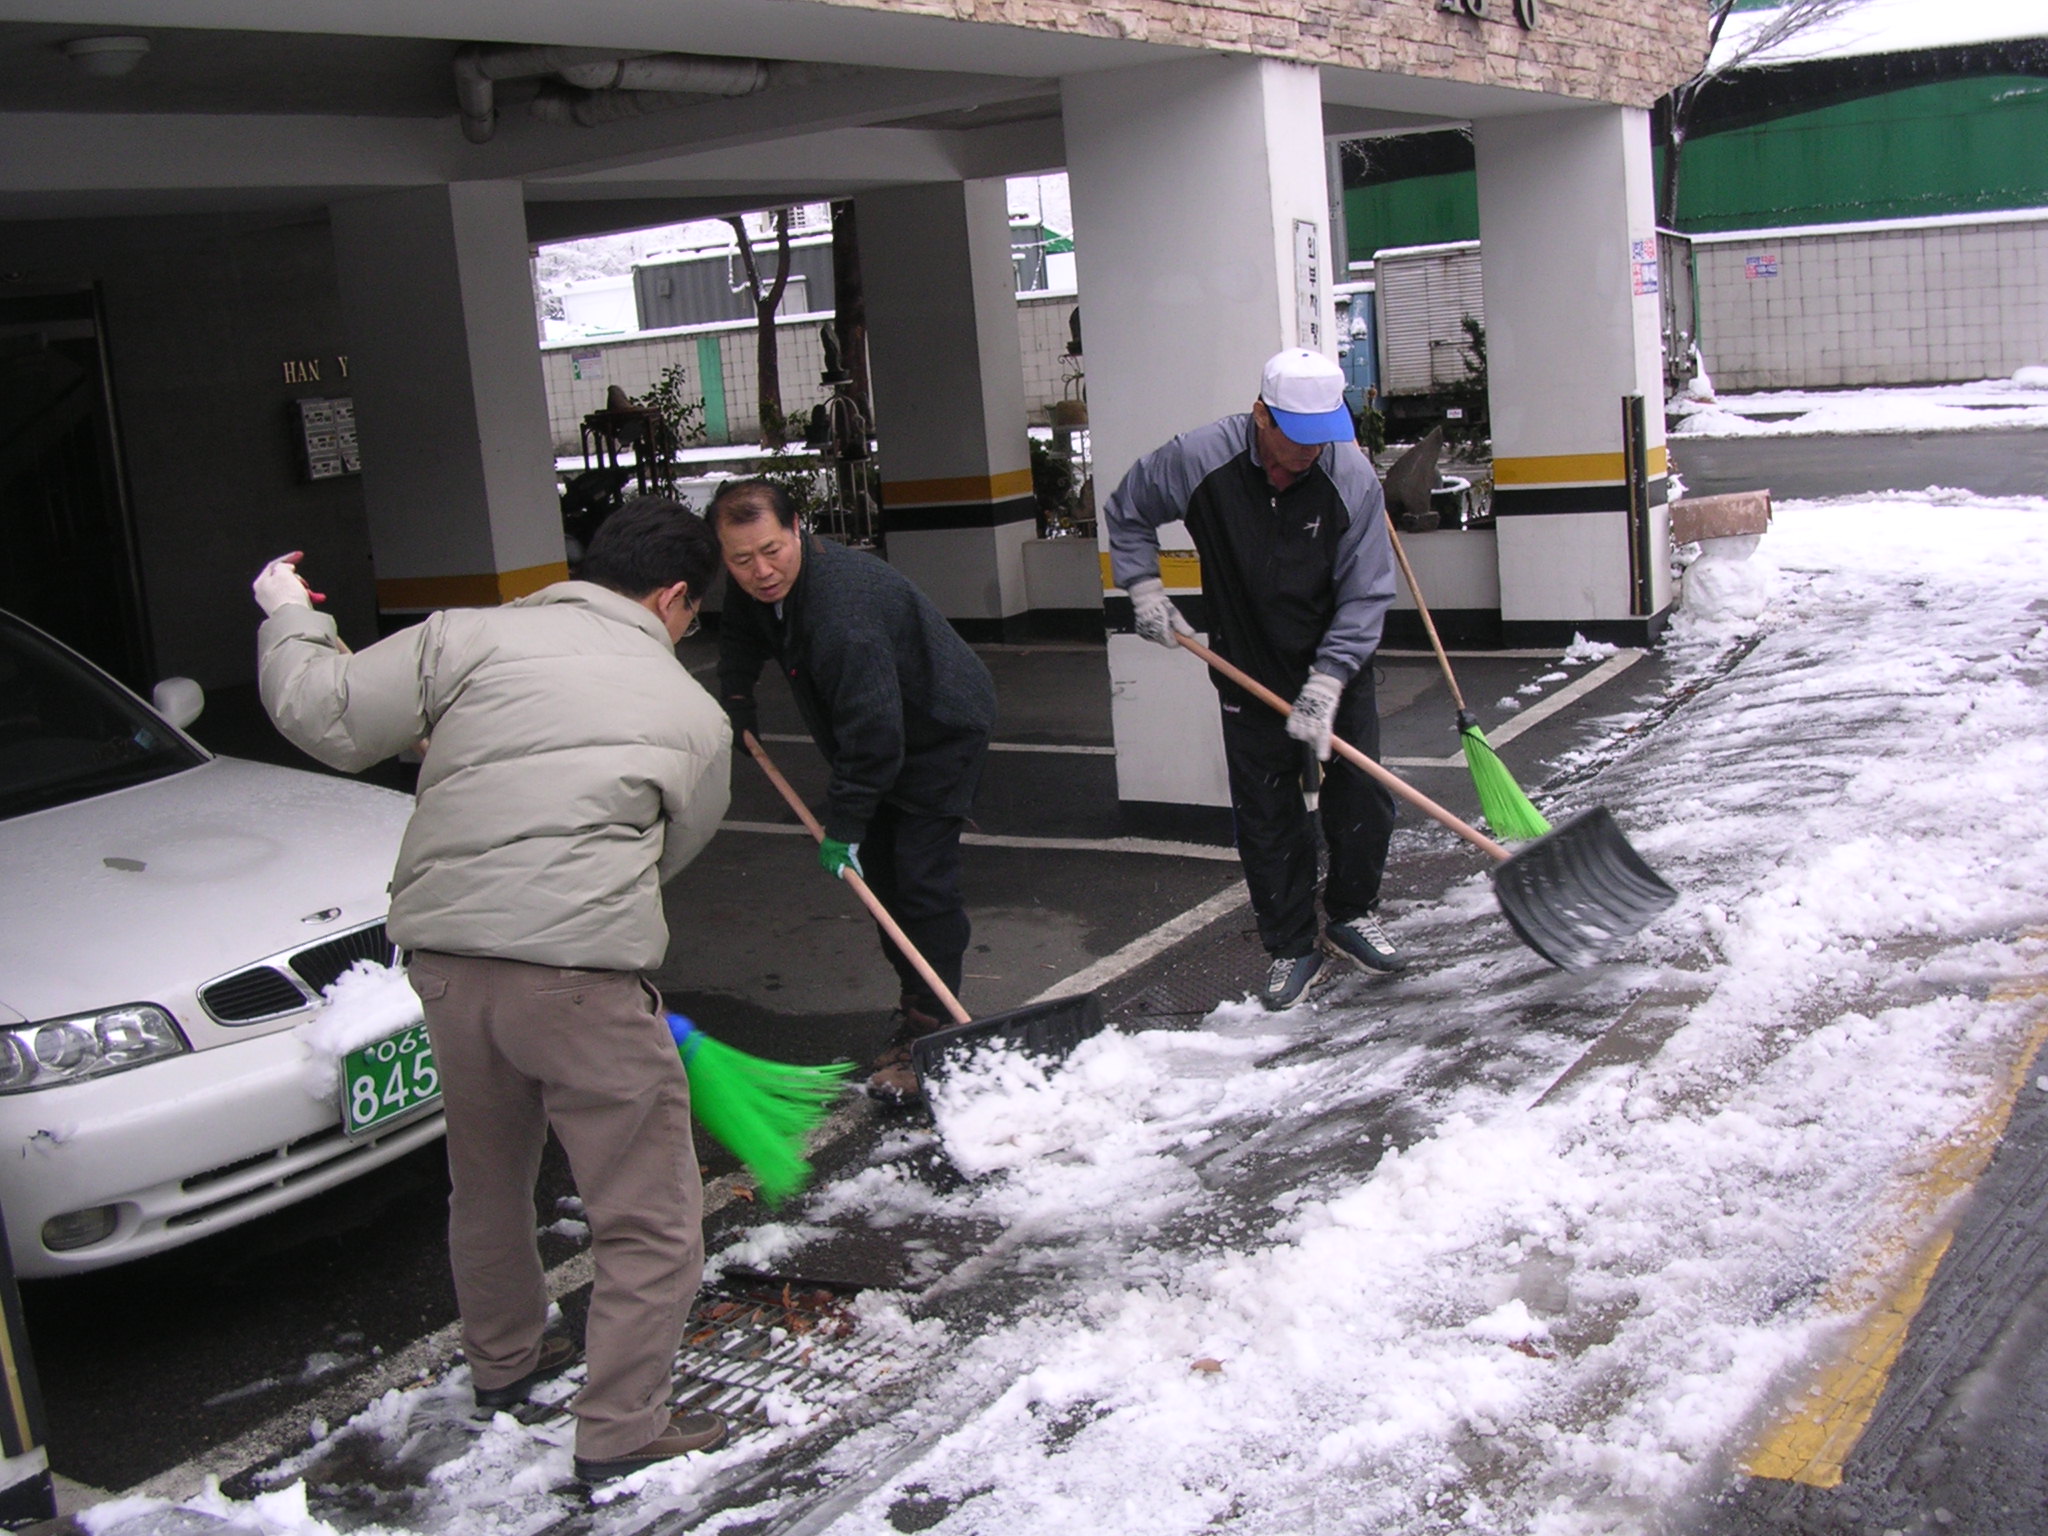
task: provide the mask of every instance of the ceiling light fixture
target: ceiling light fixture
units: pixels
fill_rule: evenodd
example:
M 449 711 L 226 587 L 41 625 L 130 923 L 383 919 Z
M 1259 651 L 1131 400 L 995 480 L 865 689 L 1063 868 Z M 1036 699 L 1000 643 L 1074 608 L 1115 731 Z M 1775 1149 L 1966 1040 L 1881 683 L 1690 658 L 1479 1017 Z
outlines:
M 74 39 L 61 44 L 61 50 L 82 73 L 97 78 L 116 78 L 125 76 L 132 72 L 151 48 L 148 39 L 140 36 L 118 35 Z

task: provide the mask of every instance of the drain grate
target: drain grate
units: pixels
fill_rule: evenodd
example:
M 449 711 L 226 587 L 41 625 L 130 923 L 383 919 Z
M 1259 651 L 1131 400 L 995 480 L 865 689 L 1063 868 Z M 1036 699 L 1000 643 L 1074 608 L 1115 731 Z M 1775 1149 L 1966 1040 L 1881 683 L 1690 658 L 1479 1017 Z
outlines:
M 849 1402 L 864 1401 L 894 1383 L 907 1380 L 921 1361 L 881 1339 L 859 1337 L 849 1298 L 833 1290 L 731 1282 L 699 1296 L 677 1361 L 677 1405 L 724 1413 L 735 1437 L 794 1422 L 814 1427 Z

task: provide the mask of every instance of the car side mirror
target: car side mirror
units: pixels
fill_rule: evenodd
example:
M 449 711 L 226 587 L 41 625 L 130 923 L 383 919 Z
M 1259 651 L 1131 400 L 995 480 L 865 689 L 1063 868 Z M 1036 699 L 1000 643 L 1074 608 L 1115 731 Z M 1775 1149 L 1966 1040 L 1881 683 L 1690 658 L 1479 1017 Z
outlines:
M 202 687 L 194 679 L 178 676 L 159 681 L 153 689 L 152 701 L 157 711 L 176 728 L 183 729 L 197 719 L 204 709 L 205 699 Z

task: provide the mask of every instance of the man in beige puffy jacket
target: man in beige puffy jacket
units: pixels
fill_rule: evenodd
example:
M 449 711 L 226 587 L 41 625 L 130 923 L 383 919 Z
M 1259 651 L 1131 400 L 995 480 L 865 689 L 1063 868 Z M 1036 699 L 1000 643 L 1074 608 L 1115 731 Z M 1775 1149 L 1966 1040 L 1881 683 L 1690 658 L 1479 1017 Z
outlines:
M 580 1358 L 571 1340 L 543 1336 L 548 1300 L 535 1240 L 534 1181 L 550 1124 L 568 1155 L 591 1227 L 596 1274 L 586 1330 L 587 1383 L 575 1399 L 577 1474 L 595 1482 L 722 1442 L 727 1429 L 716 1414 L 670 1411 L 673 1362 L 702 1272 L 701 1198 L 685 1072 L 645 973 L 663 962 L 668 942 L 659 889 L 706 845 L 729 804 L 730 732 L 723 710 L 677 661 L 673 646 L 690 630 L 719 562 L 716 540 L 702 522 L 676 503 L 643 498 L 612 514 L 592 542 L 579 576 L 500 608 L 444 610 L 356 655 L 348 653 L 286 556 L 258 576 L 260 693 L 282 734 L 330 767 L 358 772 L 427 737 L 415 810 L 400 847 L 387 926 L 409 961 L 443 1084 L 451 1181 L 449 1243 L 467 1357 L 481 1408 L 509 1407 Z

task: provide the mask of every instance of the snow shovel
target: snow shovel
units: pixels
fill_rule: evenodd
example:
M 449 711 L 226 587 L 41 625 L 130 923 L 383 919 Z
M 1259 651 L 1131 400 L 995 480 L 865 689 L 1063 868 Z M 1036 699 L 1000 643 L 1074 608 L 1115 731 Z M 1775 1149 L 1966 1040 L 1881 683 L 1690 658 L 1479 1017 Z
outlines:
M 859 874 L 848 868 L 841 875 L 889 938 L 905 956 L 954 1022 L 951 1027 L 939 1029 L 912 1042 L 912 1066 L 921 1084 L 945 1070 L 950 1060 L 982 1047 L 1011 1048 L 1040 1060 L 1057 1061 L 1068 1055 L 1082 1042 L 1105 1027 L 1099 992 L 1030 1004 L 977 1020 L 970 1015 Z M 816 841 L 824 840 L 824 828 L 774 764 L 751 731 L 742 733 L 744 746 Z
M 1342 739 L 1332 737 L 1332 748 L 1361 771 L 1498 862 L 1493 877 L 1501 909 L 1522 941 L 1542 957 L 1568 972 L 1583 969 L 1601 960 L 1677 900 L 1677 892 L 1654 873 L 1626 839 L 1608 811 L 1595 807 L 1513 852 L 1473 828 Z M 1189 636 L 1176 634 L 1178 642 L 1222 675 L 1284 715 L 1293 713 L 1290 703 Z

